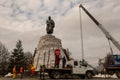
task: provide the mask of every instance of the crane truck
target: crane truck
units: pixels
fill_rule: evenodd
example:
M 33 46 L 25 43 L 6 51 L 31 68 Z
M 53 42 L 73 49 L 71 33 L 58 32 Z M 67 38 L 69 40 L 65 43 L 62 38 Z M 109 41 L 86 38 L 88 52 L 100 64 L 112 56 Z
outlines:
M 79 77 L 83 79 L 86 78 L 90 79 L 95 75 L 95 71 L 93 67 L 90 65 L 84 60 L 81 61 L 68 58 L 70 56 L 63 56 L 66 58 L 66 62 L 65 67 L 59 67 L 57 66 L 56 68 L 55 64 L 56 65 L 55 63 L 53 68 L 53 64 L 52 67 L 50 67 L 44 68 L 44 72 L 48 73 L 49 77 L 52 79 L 58 79 L 63 77 L 68 78 L 73 78 L 75 76 Z M 65 63 L 63 61 L 60 62 Z M 64 54 L 66 54 L 65 52 Z M 62 57 L 61 59 L 63 59 Z M 55 61 L 56 63 L 56 60 Z
M 107 74 L 112 74 L 110 75 L 116 74 L 117 77 L 120 78 L 120 55 L 116 54 L 110 54 L 105 57 L 105 62 L 104 60 L 103 66 Z M 112 37 L 108 31 L 101 25 L 103 24 L 101 24 L 88 12 L 82 4 L 80 4 L 79 8 L 82 8 L 84 11 L 92 20 L 102 32 L 103 32 L 107 39 L 111 41 L 116 47 L 120 52 L 120 44 L 116 41 L 114 37 Z

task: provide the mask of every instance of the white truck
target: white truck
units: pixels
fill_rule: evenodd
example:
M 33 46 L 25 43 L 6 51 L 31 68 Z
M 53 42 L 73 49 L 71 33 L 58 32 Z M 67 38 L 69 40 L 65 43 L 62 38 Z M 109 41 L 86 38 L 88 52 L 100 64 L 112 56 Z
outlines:
M 70 62 L 68 65 L 67 63 L 65 68 L 45 68 L 45 70 L 44 71 L 48 73 L 49 77 L 52 79 L 58 79 L 62 77 L 63 76 L 68 76 L 72 78 L 74 76 L 78 76 L 83 79 L 86 78 L 90 79 L 91 78 L 95 75 L 95 71 L 94 68 L 89 65 L 84 62 L 86 61 L 81 61 L 74 60 L 70 61 Z

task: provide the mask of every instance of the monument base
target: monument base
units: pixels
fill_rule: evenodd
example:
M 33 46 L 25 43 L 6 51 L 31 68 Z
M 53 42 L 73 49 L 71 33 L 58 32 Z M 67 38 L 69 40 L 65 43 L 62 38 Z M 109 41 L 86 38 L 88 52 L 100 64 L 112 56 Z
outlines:
M 50 34 L 48 34 L 46 35 L 41 37 L 39 43 L 37 47 L 37 52 L 34 58 L 34 63 L 33 63 L 37 71 L 38 70 L 39 70 L 41 65 L 44 65 L 49 68 L 54 67 L 55 59 L 55 53 L 54 55 L 55 49 L 58 49 L 59 48 L 61 53 L 60 56 L 61 59 L 62 59 L 63 58 L 61 57 L 66 56 L 64 52 L 62 47 L 61 40 Z M 60 65 L 59 65 L 61 69 L 62 67 L 62 62 L 61 61 L 63 60 L 61 60 L 60 59 Z

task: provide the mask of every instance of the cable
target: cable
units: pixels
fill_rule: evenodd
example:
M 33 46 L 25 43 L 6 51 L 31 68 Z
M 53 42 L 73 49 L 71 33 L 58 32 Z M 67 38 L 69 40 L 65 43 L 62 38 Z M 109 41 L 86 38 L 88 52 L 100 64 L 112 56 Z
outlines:
M 80 32 L 81 44 L 81 48 L 82 56 L 82 60 L 84 60 L 84 47 L 83 42 L 84 44 L 83 40 L 83 36 L 82 25 L 82 20 L 81 13 L 81 9 L 79 8 L 80 20 Z
M 110 40 L 108 38 L 109 47 L 112 54 L 113 54 L 113 52 L 110 42 Z

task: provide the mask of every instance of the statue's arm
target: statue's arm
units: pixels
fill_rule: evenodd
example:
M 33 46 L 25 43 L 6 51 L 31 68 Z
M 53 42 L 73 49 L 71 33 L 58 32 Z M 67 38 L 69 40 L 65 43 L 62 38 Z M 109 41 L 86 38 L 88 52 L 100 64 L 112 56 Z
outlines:
M 53 26 L 55 26 L 55 22 L 52 20 L 51 19 Z

